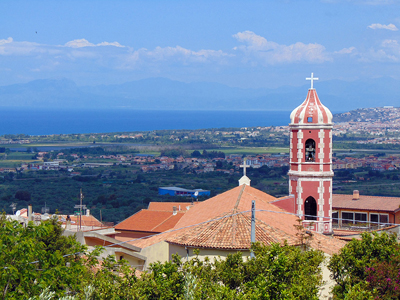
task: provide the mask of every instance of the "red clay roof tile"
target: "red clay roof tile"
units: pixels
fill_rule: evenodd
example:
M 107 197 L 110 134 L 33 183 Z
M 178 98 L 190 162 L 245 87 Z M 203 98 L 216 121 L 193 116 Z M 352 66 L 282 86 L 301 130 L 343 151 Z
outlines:
M 346 209 L 365 210 L 382 211 L 386 211 L 393 212 L 399 209 L 400 203 L 400 197 L 393 197 L 371 196 L 359 195 L 359 200 L 353 200 L 353 195 L 333 194 L 332 199 L 332 209 Z
M 257 223 L 256 238 L 265 243 L 269 243 L 274 240 L 280 242 L 285 239 L 292 244 L 296 243 L 298 230 L 293 226 L 297 224 L 297 216 L 290 214 L 271 203 L 276 198 L 254 188 L 246 185 L 235 188 L 197 204 L 186 212 L 171 231 L 143 239 L 130 242 L 138 247 L 144 248 L 159 242 L 164 241 L 183 245 L 187 244 L 196 247 L 203 247 L 239 249 L 248 248 L 250 244 L 250 232 L 248 224 L 248 218 L 252 200 L 256 200 L 256 215 Z M 329 254 L 337 253 L 345 244 L 343 241 L 314 232 L 310 245 L 314 248 Z M 228 216 L 223 219 L 217 220 L 220 216 Z M 230 216 L 242 212 L 235 218 Z
M 155 211 L 143 209 L 142 210 L 131 216 L 115 226 L 115 230 L 129 230 L 134 231 L 157 232 L 162 232 L 169 229 L 173 228 L 183 215 L 183 212 L 178 212 L 175 216 L 171 210 L 171 212 L 163 211 Z

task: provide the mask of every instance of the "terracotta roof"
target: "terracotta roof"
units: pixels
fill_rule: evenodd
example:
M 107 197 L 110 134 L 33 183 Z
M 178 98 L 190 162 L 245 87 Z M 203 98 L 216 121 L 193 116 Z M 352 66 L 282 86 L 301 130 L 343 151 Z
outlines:
M 171 210 L 171 212 L 163 211 L 157 211 L 142 209 L 142 210 L 131 216 L 115 226 L 115 229 L 120 230 L 142 231 L 149 232 L 162 232 L 169 229 L 173 228 L 183 215 L 183 212 L 178 212 L 175 216 Z
M 167 239 L 166 241 L 175 244 L 197 248 L 207 248 L 230 249 L 234 249 L 238 250 L 249 249 L 251 245 L 250 241 L 251 227 L 251 217 L 250 213 L 240 213 L 238 214 L 228 215 L 223 218 L 218 218 L 210 222 L 199 225 L 177 234 L 172 237 Z M 291 244 L 295 244 L 293 237 L 278 229 L 272 227 L 257 219 L 256 220 L 256 240 L 262 242 L 267 245 L 271 245 L 273 243 L 282 243 L 286 240 Z
M 199 203 L 183 214 L 181 218 L 175 226 L 172 231 L 163 233 L 156 236 L 140 239 L 130 242 L 134 245 L 144 248 L 163 241 L 184 245 L 190 245 L 194 247 L 208 247 L 226 249 L 230 247 L 233 249 L 247 249 L 250 245 L 250 230 L 248 217 L 252 200 L 256 200 L 256 210 L 264 210 L 262 211 L 256 211 L 257 229 L 256 239 L 269 243 L 274 240 L 278 242 L 287 239 L 290 244 L 296 243 L 298 230 L 293 226 L 297 224 L 297 216 L 290 214 L 271 203 L 276 198 L 252 187 L 246 185 L 242 185 L 209 199 Z M 313 238 L 311 242 L 311 247 L 321 250 L 329 254 L 337 253 L 346 243 L 333 237 L 328 237 L 317 233 L 313 233 Z M 228 216 L 226 219 L 216 220 L 222 216 Z M 230 216 L 239 212 L 243 212 L 235 217 Z M 230 246 L 228 245 L 229 241 L 236 243 Z M 207 221 L 211 221 L 208 223 L 203 223 Z
M 180 220 L 175 228 L 179 228 L 199 223 L 216 218 L 225 213 L 232 212 L 236 210 L 242 211 L 251 210 L 251 200 L 256 200 L 256 208 L 258 208 L 258 202 L 268 202 L 276 199 L 276 198 L 251 187 L 243 185 L 242 186 L 238 186 L 221 194 L 199 203 L 186 212 L 184 217 Z
M 188 206 L 192 206 L 190 202 L 150 202 L 148 208 L 148 210 L 167 211 L 172 212 L 174 206 L 176 207 L 178 211 L 186 211 Z M 180 206 L 180 210 L 179 208 Z
M 394 212 L 399 210 L 400 202 L 400 197 L 390 197 L 374 196 L 370 196 L 360 195 L 358 200 L 352 200 L 354 195 L 333 194 L 332 201 L 332 209 L 347 209 L 362 210 L 385 211 Z
M 79 224 L 79 223 L 81 219 L 82 221 L 82 226 L 87 226 L 100 227 L 104 226 L 102 223 L 93 216 L 91 215 L 88 216 L 83 214 L 80 220 L 80 217 L 75 215 L 70 215 L 71 221 L 73 225 Z M 59 215 L 59 219 L 61 220 L 66 220 L 67 216 L 68 215 Z M 63 221 L 63 223 L 67 223 L 64 221 Z

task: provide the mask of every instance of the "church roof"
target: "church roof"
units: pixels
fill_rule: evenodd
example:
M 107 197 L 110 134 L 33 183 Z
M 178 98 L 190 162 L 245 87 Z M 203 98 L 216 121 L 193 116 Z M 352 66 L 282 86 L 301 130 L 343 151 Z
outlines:
M 209 222 L 201 224 L 190 229 L 177 234 L 166 240 L 167 242 L 184 246 L 199 248 L 229 249 L 242 250 L 246 250 L 250 248 L 251 244 L 251 213 L 238 213 L 236 214 L 227 214 Z M 255 228 L 256 240 L 268 245 L 275 243 L 284 243 L 285 240 L 290 244 L 296 244 L 296 240 L 293 240 L 293 237 L 278 229 L 270 226 L 260 220 L 256 219 Z
M 183 214 L 172 230 L 155 236 L 130 242 L 142 249 L 162 241 L 197 248 L 232 249 L 250 249 L 250 218 L 251 202 L 255 199 L 256 213 L 256 240 L 269 244 L 273 242 L 283 243 L 285 239 L 290 244 L 296 244 L 298 240 L 297 234 L 298 232 L 294 226 L 298 224 L 296 216 L 287 212 L 273 204 L 276 198 L 250 186 L 244 185 L 234 188 L 207 200 L 198 203 Z M 311 244 L 313 248 L 321 250 L 328 254 L 337 253 L 345 243 L 332 237 L 328 237 L 314 232 Z
M 299 124 L 300 125 L 330 124 L 332 123 L 332 118 L 333 118 L 332 114 L 329 109 L 322 104 L 318 97 L 317 93 L 315 89 L 311 88 L 308 92 L 307 96 L 304 102 L 299 106 L 293 110 L 290 116 L 291 121 L 291 125 Z

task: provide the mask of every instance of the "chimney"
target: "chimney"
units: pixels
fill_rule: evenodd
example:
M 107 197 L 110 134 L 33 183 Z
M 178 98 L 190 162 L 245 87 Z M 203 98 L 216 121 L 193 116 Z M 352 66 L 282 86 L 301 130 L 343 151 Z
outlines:
M 359 200 L 359 191 L 357 190 L 353 190 L 353 196 L 352 200 Z
M 177 213 L 177 207 L 175 206 L 173 206 L 173 215 L 176 215 Z
M 86 212 L 86 216 L 90 216 L 90 209 L 87 209 Z
M 33 221 L 32 212 L 32 206 L 30 203 L 28 206 L 28 222 L 31 221 Z

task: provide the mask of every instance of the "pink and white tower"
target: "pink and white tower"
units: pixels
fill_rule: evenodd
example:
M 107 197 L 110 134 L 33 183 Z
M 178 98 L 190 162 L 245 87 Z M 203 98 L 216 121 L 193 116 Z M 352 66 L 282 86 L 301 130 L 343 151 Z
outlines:
M 295 203 L 295 210 L 302 220 L 304 225 L 317 232 L 328 234 L 332 232 L 332 179 L 333 175 L 332 166 L 332 114 L 329 109 L 322 105 L 313 86 L 313 81 L 319 78 L 314 78 L 312 72 L 311 77 L 306 79 L 311 81 L 311 87 L 304 102 L 293 111 L 290 116 L 291 122 L 289 125 L 290 131 L 290 169 L 288 173 L 289 177 L 289 193 L 294 195 Z

